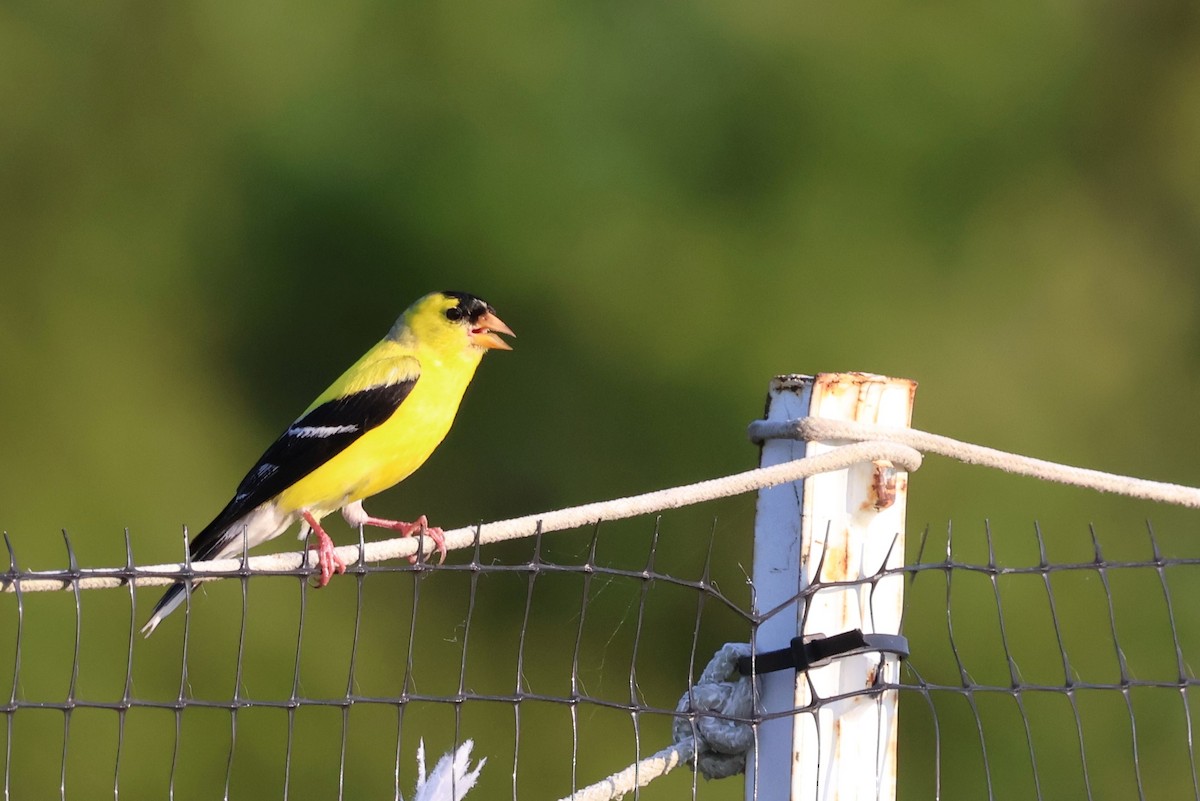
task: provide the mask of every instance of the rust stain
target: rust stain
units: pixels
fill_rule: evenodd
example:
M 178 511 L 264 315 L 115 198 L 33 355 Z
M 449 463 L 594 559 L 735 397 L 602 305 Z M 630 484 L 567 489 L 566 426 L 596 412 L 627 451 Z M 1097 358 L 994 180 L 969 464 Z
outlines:
M 834 744 L 833 765 L 841 766 L 845 764 L 842 760 L 841 750 L 844 739 L 841 732 L 842 726 L 842 716 L 835 713 L 832 727 L 833 731 L 832 735 Z
M 823 563 L 821 582 L 839 582 L 849 580 L 849 574 L 850 555 L 846 545 L 849 539 L 848 532 L 843 531 L 840 537 L 836 538 L 831 537 L 826 543 L 822 559 Z
M 868 670 L 866 678 L 866 687 L 872 687 L 879 683 L 878 668 L 878 664 L 873 664 Z
M 873 399 L 868 395 L 860 392 L 856 398 L 851 420 L 861 421 L 870 416 L 870 412 L 873 405 Z
M 804 389 L 805 385 L 812 381 L 814 377 L 801 374 L 782 374 L 774 377 L 770 383 L 770 390 L 778 393 L 787 392 L 794 392 L 799 393 Z
M 869 490 L 870 504 L 877 511 L 881 511 L 889 507 L 895 502 L 898 488 L 897 483 L 896 470 L 893 464 L 887 460 L 878 460 L 873 463 L 874 467 L 872 481 Z
M 918 383 L 910 379 L 894 378 L 878 374 L 858 372 L 821 373 L 814 378 L 814 398 L 824 397 L 845 408 L 844 401 L 853 396 L 854 404 L 852 409 L 846 409 L 847 419 L 879 422 L 878 415 L 884 404 L 884 398 L 898 392 L 907 394 L 904 419 L 891 422 L 897 425 L 908 425 L 911 421 L 911 414 Z

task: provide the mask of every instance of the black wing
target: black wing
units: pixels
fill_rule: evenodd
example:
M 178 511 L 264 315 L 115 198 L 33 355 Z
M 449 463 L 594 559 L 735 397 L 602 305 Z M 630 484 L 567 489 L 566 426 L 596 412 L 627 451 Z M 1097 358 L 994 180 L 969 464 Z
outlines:
M 392 416 L 415 386 L 418 376 L 400 382 L 374 387 L 329 401 L 313 409 L 295 422 L 270 446 L 240 483 L 234 497 L 210 524 L 193 539 L 190 548 L 192 561 L 206 559 L 225 545 L 224 531 L 241 517 L 285 490 L 343 451 L 366 432 L 380 425 Z

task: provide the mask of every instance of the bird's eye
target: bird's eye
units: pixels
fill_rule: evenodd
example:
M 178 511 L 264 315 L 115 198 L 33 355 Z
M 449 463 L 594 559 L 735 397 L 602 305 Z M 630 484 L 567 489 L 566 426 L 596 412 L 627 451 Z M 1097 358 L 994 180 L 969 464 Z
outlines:
M 460 306 L 455 306 L 446 310 L 445 313 L 446 318 L 451 321 L 458 321 L 464 316 L 464 312 Z

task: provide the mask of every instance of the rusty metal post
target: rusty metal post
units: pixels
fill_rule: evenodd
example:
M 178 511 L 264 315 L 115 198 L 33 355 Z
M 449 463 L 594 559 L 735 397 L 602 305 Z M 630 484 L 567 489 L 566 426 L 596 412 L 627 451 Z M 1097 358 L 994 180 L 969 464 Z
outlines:
M 759 653 L 786 647 L 794 636 L 832 635 L 860 627 L 864 633 L 899 633 L 903 587 L 901 574 L 878 578 L 880 570 L 903 566 L 907 475 L 884 463 L 868 463 L 760 492 L 756 520 L 753 577 L 755 614 L 775 613 L 758 626 L 755 647 Z M 893 655 L 868 654 L 841 658 L 805 673 L 785 671 L 760 676 L 759 712 L 766 715 L 809 710 L 764 721 L 758 729 L 756 752 L 748 759 L 746 799 L 804 801 L 891 801 L 896 791 L 897 692 L 863 692 L 899 679 L 899 660 Z M 837 373 L 814 376 L 782 375 L 771 381 L 766 418 L 773 421 L 808 416 L 908 427 L 916 384 L 910 380 L 859 373 Z M 762 445 L 762 467 L 828 451 L 843 441 L 805 442 L 780 439 Z M 800 594 L 817 582 L 822 583 L 810 595 L 802 599 Z

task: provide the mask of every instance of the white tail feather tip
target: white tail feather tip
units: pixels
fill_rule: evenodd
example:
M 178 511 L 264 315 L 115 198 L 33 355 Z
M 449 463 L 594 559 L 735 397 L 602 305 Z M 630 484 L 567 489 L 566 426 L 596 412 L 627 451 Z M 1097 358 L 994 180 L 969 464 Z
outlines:
M 469 790 L 475 786 L 481 770 L 486 763 L 486 758 L 481 759 L 472 770 L 468 770 L 474 741 L 467 739 L 454 752 L 443 754 L 427 778 L 425 769 L 424 744 L 422 738 L 418 748 L 418 780 L 413 801 L 461 801 Z

